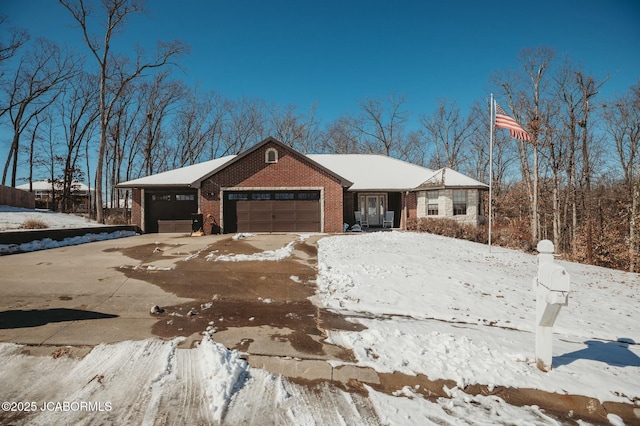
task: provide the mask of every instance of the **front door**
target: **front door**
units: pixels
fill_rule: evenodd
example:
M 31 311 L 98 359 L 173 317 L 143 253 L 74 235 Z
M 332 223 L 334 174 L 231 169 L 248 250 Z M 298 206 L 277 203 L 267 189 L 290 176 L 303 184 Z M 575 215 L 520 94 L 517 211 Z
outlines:
M 378 202 L 379 196 L 366 196 L 366 215 L 368 220 L 369 226 L 374 226 L 380 224 L 379 218 L 378 207 Z
M 369 226 L 377 226 L 382 225 L 384 216 L 386 209 L 385 202 L 387 197 L 383 194 L 379 194 L 371 195 L 367 194 L 365 197 L 365 214 L 368 221 Z

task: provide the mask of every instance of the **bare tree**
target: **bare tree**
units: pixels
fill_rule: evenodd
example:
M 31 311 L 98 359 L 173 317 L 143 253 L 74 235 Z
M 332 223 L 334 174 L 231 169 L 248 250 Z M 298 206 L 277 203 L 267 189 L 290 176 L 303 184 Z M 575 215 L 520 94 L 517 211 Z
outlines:
M 186 88 L 182 82 L 168 80 L 169 75 L 165 70 L 155 75 L 152 81 L 142 83 L 139 92 L 140 97 L 139 102 L 142 106 L 144 116 L 146 120 L 144 124 L 145 131 L 144 156 L 144 167 L 146 175 L 150 175 L 162 169 L 162 164 L 163 159 L 158 150 L 159 144 L 166 142 L 166 138 L 163 133 L 164 129 L 164 125 L 173 109 L 177 108 L 178 104 L 183 98 L 186 92 Z
M 489 176 L 490 148 L 489 138 L 490 128 L 489 107 L 476 101 L 471 109 L 467 120 L 471 123 L 465 149 L 467 153 L 461 166 L 466 173 L 482 182 L 488 183 L 489 179 L 493 179 L 493 193 L 498 196 L 511 176 L 513 165 L 517 160 L 517 155 L 511 142 L 506 132 L 495 132 L 493 142 L 493 158 L 492 177 Z
M 62 50 L 56 45 L 44 39 L 38 39 L 32 50 L 25 55 L 19 63 L 12 82 L 6 86 L 8 99 L 8 110 L 13 132 L 13 137 L 4 169 L 2 180 L 2 184 L 6 183 L 7 175 L 11 166 L 11 186 L 15 186 L 20 147 L 21 135 L 29 125 L 34 117 L 40 114 L 52 104 L 60 92 L 60 86 L 76 74 L 76 66 L 72 57 L 68 52 Z
M 555 92 L 560 102 L 561 109 L 559 117 L 562 122 L 562 127 L 558 129 L 561 140 L 565 141 L 567 158 L 565 164 L 566 184 L 568 196 L 564 197 L 564 203 L 562 207 L 564 217 L 562 222 L 562 228 L 570 231 L 566 237 L 568 241 L 561 239 L 559 247 L 563 250 L 571 250 L 575 244 L 578 224 L 578 188 L 577 167 L 578 157 L 576 148 L 579 142 L 579 130 L 580 104 L 581 94 L 575 78 L 576 68 L 570 61 L 564 61 L 556 75 L 555 83 L 556 87 Z M 569 218 L 571 218 L 571 226 L 569 226 Z
M 348 115 L 343 115 L 334 121 L 328 124 L 322 136 L 321 151 L 327 153 L 350 154 L 361 152 L 361 134 L 357 130 L 358 126 L 353 122 L 357 119 Z
M 4 76 L 3 66 L 8 60 L 14 57 L 20 48 L 26 44 L 29 40 L 29 34 L 27 30 L 16 28 L 9 28 L 6 32 L 2 31 L 3 34 L 9 34 L 9 40 L 0 39 L 0 81 Z M 11 103 L 4 104 L 5 100 L 6 99 L 0 98 L 0 117 L 7 113 L 13 106 Z M 8 24 L 9 18 L 5 15 L 0 14 L 0 28 Z
M 547 86 L 546 75 L 555 54 L 553 49 L 541 47 L 534 49 L 524 49 L 520 54 L 524 71 L 529 81 L 530 96 L 523 98 L 524 104 L 526 121 L 532 137 L 531 145 L 532 157 L 532 167 L 533 179 L 531 191 L 531 234 L 533 242 L 541 239 L 540 224 L 539 185 L 539 150 L 545 130 L 542 128 L 547 124 L 543 122 L 542 114 L 543 102 L 542 98 L 546 92 Z M 525 141 L 520 141 L 523 153 Z
M 29 174 L 28 178 L 29 188 L 29 192 L 33 192 L 33 180 L 34 170 L 36 163 L 39 159 L 36 155 L 36 143 L 38 139 L 39 135 L 39 129 L 42 124 L 46 122 L 47 118 L 47 114 L 42 114 L 35 117 L 35 122 L 31 129 L 30 134 L 29 161 Z
M 139 49 L 133 66 L 127 67 L 127 61 L 118 58 L 111 54 L 111 44 L 112 38 L 120 29 L 126 25 L 127 19 L 130 15 L 144 11 L 144 2 L 140 0 L 103 0 L 102 4 L 105 19 L 104 32 L 101 39 L 91 34 L 90 19 L 92 10 L 85 5 L 85 0 L 58 0 L 70 12 L 74 20 L 79 24 L 86 44 L 99 67 L 100 82 L 99 101 L 100 131 L 100 140 L 98 152 L 96 175 L 96 218 L 98 222 L 104 222 L 103 205 L 103 173 L 109 123 L 112 117 L 114 105 L 125 89 L 132 81 L 144 75 L 145 71 L 171 64 L 172 59 L 188 51 L 187 46 L 178 41 L 167 43 L 159 42 L 155 58 L 144 60 L 144 52 Z
M 224 143 L 220 155 L 227 155 L 240 153 L 252 145 L 255 141 L 265 138 L 266 119 L 265 106 L 263 100 L 243 98 L 238 101 L 231 103 L 229 117 L 229 121 L 223 133 L 222 139 Z
M 460 108 L 456 106 L 456 102 L 445 99 L 440 99 L 436 111 L 430 116 L 423 116 L 420 121 L 426 131 L 427 137 L 434 147 L 435 153 L 429 163 L 431 167 L 438 169 L 444 167 L 459 169 L 462 163 L 466 160 L 464 156 L 468 149 L 468 141 L 471 131 L 473 122 L 469 118 L 465 118 L 460 115 Z
M 72 208 L 72 192 L 74 183 L 78 178 L 81 168 L 78 161 L 83 153 L 82 146 L 89 143 L 96 128 L 98 115 L 97 100 L 97 92 L 98 82 L 96 76 L 84 73 L 71 82 L 60 99 L 59 106 L 60 115 L 65 133 L 64 142 L 64 151 L 62 155 L 63 167 L 62 190 L 60 203 L 62 211 L 67 212 Z
M 217 157 L 220 149 L 222 131 L 229 112 L 229 103 L 218 94 L 214 92 L 210 92 L 203 95 L 198 92 L 198 87 L 185 94 L 180 108 L 176 114 L 176 118 L 173 122 L 174 133 L 177 139 L 175 149 L 177 153 L 174 157 L 174 167 L 183 167 L 204 160 L 203 156 L 207 155 L 211 159 Z
M 425 149 L 426 144 L 424 131 L 420 129 L 410 131 L 407 133 L 403 143 L 398 148 L 398 156 L 406 161 L 422 166 L 426 166 L 427 162 L 426 155 L 427 153 Z
M 640 238 L 640 126 L 640 81 L 630 89 L 629 93 L 613 101 L 613 105 L 607 105 L 604 112 L 605 122 L 605 128 L 615 143 L 619 163 L 622 170 L 624 187 L 629 198 L 627 204 L 628 212 L 629 234 L 628 242 L 629 260 L 628 271 L 636 272 L 640 258 L 639 242 Z
M 589 128 L 590 100 L 598 94 L 600 87 L 607 81 L 598 82 L 592 77 L 578 71 L 576 74 L 576 81 L 581 93 L 582 113 L 582 120 L 579 121 L 579 125 L 582 129 L 581 147 L 583 164 L 581 180 L 583 184 L 582 198 L 585 216 L 584 219 L 586 227 L 586 259 L 587 263 L 593 263 L 593 226 L 591 218 L 592 211 L 591 182 L 592 176 L 590 160 L 589 143 Z
M 9 41 L 0 41 L 0 63 L 14 56 L 17 50 L 29 40 L 29 35 L 27 31 L 23 29 L 9 28 L 7 31 L 9 35 Z M 8 17 L 4 14 L 0 14 L 0 25 L 6 25 L 9 21 Z
M 543 105 L 544 97 L 548 92 L 548 80 L 546 76 L 554 56 L 553 49 L 542 47 L 532 49 L 523 49 L 519 55 L 522 66 L 523 73 L 506 73 L 494 75 L 494 82 L 500 87 L 515 118 L 532 136 L 532 141 L 518 140 L 520 163 L 523 181 L 527 190 L 530 207 L 530 244 L 541 238 L 539 195 L 539 147 L 542 142 L 541 138 L 546 134 L 542 127 L 546 125 L 542 120 L 541 111 Z
M 398 96 L 392 93 L 387 99 L 381 98 L 367 98 L 359 102 L 360 110 L 360 119 L 352 123 L 357 126 L 357 130 L 362 134 L 362 138 L 365 150 L 370 153 L 383 154 L 389 156 L 395 151 L 398 153 L 398 149 L 403 143 L 404 124 L 406 123 L 409 114 L 403 109 L 405 102 L 404 96 Z
M 568 153 L 566 139 L 562 131 L 562 127 L 559 120 L 561 104 L 556 100 L 545 103 L 539 112 L 541 120 L 546 125 L 540 128 L 539 139 L 544 142 L 540 144 L 540 157 L 545 160 L 546 165 L 551 174 L 551 188 L 552 228 L 554 245 L 560 249 L 567 249 L 566 241 L 563 237 L 562 212 L 561 196 L 563 192 L 563 182 L 564 172 L 567 167 L 567 161 Z M 543 226 L 542 232 L 545 239 L 546 237 L 547 227 Z
M 142 106 L 138 101 L 136 84 L 131 84 L 122 93 L 113 108 L 113 115 L 109 127 L 107 154 L 105 161 L 105 166 L 106 181 L 111 184 L 105 189 L 112 191 L 106 197 L 109 207 L 119 206 L 119 202 L 121 198 L 128 202 L 128 192 L 125 190 L 124 197 L 120 196 L 119 191 L 113 191 L 115 185 L 123 180 L 129 180 L 140 176 L 142 172 L 144 137 L 145 123 L 146 119 L 142 111 Z
M 43 130 L 39 139 L 42 155 L 37 158 L 34 157 L 34 161 L 40 165 L 46 170 L 47 180 L 51 183 L 52 199 L 52 205 L 56 207 L 57 201 L 57 193 L 55 183 L 57 179 L 57 164 L 59 164 L 59 156 L 57 152 L 57 136 L 55 131 L 56 125 L 54 124 L 53 111 L 50 108 L 38 117 L 38 121 L 42 120 L 38 127 L 42 126 Z
M 308 153 L 314 149 L 316 129 L 317 124 L 315 121 L 315 106 L 313 106 L 308 117 L 296 111 L 297 106 L 291 105 L 281 108 L 276 105 L 272 105 L 269 109 L 269 126 L 274 137 L 284 143 L 304 153 Z

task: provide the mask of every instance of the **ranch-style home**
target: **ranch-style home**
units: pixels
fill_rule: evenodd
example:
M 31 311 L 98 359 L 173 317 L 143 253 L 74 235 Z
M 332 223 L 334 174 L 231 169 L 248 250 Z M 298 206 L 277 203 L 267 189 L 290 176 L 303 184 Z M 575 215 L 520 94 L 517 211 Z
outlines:
M 193 221 L 200 222 L 205 233 L 267 232 L 313 232 L 336 233 L 344 232 L 346 223 L 351 228 L 358 224 L 361 229 L 381 227 L 405 228 L 407 219 L 413 217 L 449 217 L 465 223 L 479 224 L 483 221 L 482 193 L 488 186 L 448 168 L 435 171 L 386 156 L 362 154 L 323 154 L 305 155 L 270 137 L 238 155 L 232 155 L 122 183 L 117 187 L 132 189 L 132 223 L 137 225 L 145 232 L 191 232 Z

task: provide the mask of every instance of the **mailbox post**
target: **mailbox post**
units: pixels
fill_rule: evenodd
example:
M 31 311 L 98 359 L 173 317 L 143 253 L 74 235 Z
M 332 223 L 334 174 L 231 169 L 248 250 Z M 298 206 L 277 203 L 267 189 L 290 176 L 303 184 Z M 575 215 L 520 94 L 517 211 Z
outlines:
M 567 306 L 570 282 L 570 278 L 565 268 L 555 262 L 553 255 L 554 251 L 554 244 L 548 240 L 542 240 L 537 244 L 538 258 L 538 272 L 533 281 L 533 285 L 536 297 L 536 342 L 535 347 L 537 367 L 543 371 L 550 371 L 552 366 L 552 329 L 562 306 Z

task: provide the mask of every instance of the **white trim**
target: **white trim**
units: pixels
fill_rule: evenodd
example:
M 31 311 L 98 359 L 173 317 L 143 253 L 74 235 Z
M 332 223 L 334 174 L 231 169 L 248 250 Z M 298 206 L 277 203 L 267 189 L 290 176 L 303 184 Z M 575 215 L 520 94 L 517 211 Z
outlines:
M 145 234 L 146 232 L 146 222 L 145 218 L 146 214 L 145 209 L 146 211 L 145 198 L 146 196 L 144 187 L 140 189 L 141 193 L 140 194 L 141 198 L 140 203 L 141 215 L 141 219 L 140 221 L 141 225 L 141 229 Z
M 202 192 L 202 188 L 201 186 L 197 188 L 197 200 L 198 214 L 202 214 L 201 206 Z
M 375 226 L 382 225 L 384 217 L 387 211 L 389 211 L 388 198 L 388 192 L 358 192 L 358 203 L 356 211 L 360 211 L 368 221 L 370 226 L 374 224 Z M 377 216 L 380 223 L 374 223 L 369 219 L 368 210 L 366 205 L 367 201 L 367 197 L 383 197 L 384 211 L 379 211 Z M 378 210 L 380 206 L 376 205 L 376 210 Z M 364 211 L 362 210 L 363 206 L 364 201 Z
M 265 149 L 265 163 L 269 164 L 273 164 L 278 163 L 279 158 L 279 154 L 277 149 L 272 147 Z M 269 160 L 269 155 L 270 153 L 274 153 L 274 160 Z

